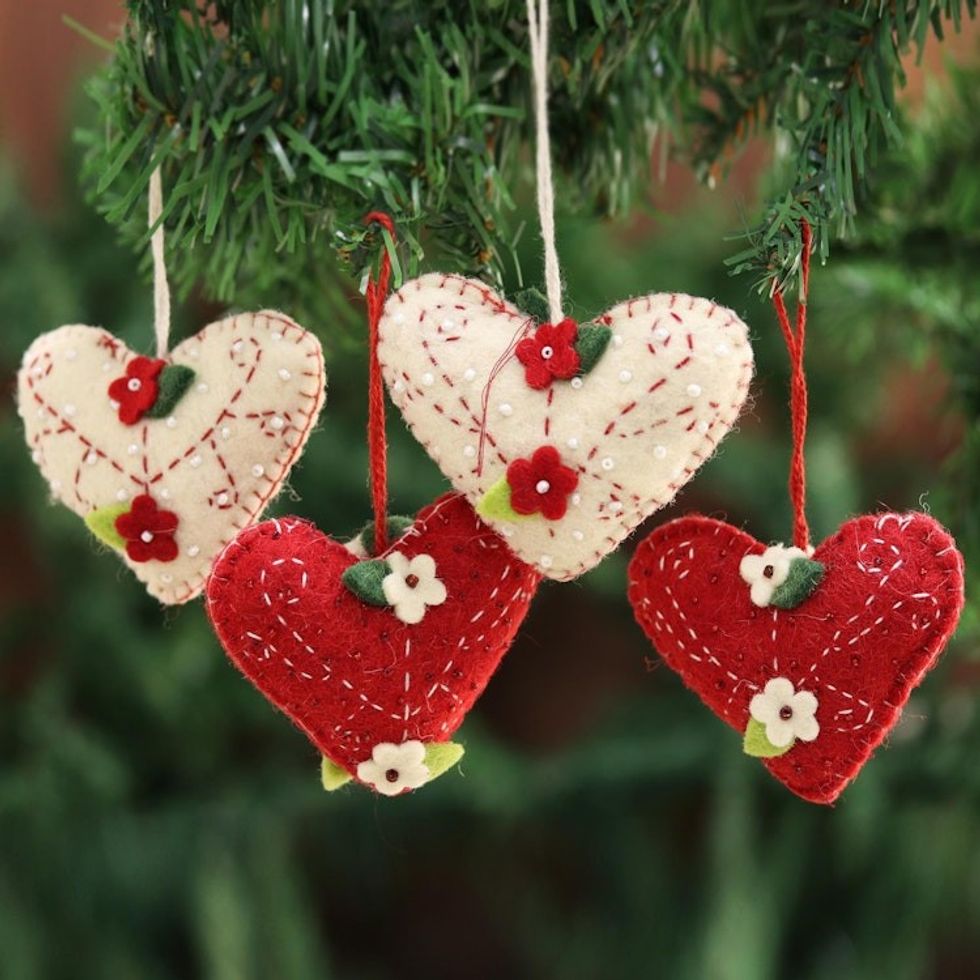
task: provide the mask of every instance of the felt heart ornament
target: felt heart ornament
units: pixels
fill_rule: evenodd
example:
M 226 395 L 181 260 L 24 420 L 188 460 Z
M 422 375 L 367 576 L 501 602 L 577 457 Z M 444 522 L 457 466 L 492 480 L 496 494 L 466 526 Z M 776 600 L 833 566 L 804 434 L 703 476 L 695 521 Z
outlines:
M 448 478 L 521 558 L 549 578 L 568 581 L 594 566 L 652 512 L 668 503 L 710 455 L 736 420 L 748 392 L 754 362 L 745 324 L 730 310 L 704 299 L 676 293 L 653 294 L 617 305 L 591 323 L 579 325 L 570 319 L 541 324 L 478 281 L 434 273 L 409 282 L 387 299 L 380 322 L 379 355 L 388 390 L 415 435 Z
M 115 549 L 152 594 L 166 605 L 186 602 L 202 591 L 212 561 L 237 531 L 251 523 L 280 489 L 312 430 L 324 399 L 325 376 L 321 347 L 316 338 L 282 313 L 267 311 L 235 315 L 211 324 L 161 358 L 139 357 L 106 330 L 84 325 L 65 326 L 39 337 L 27 351 L 18 378 L 18 401 L 29 447 L 55 498 L 83 518 L 95 534 Z
M 534 569 L 518 560 L 459 494 L 448 494 L 420 512 L 412 525 L 375 558 L 364 558 L 363 539 L 348 548 L 306 522 L 292 517 L 261 523 L 240 533 L 217 560 L 207 586 L 207 610 L 225 651 L 242 673 L 305 733 L 323 756 L 323 783 L 329 790 L 352 778 L 386 795 L 398 795 L 430 781 L 461 756 L 462 748 L 449 741 L 492 675 L 524 618 L 540 578 Z
M 768 547 L 742 531 L 720 521 L 698 516 L 684 517 L 656 529 L 640 545 L 629 567 L 629 595 L 637 620 L 664 660 L 715 714 L 742 734 L 745 752 L 761 758 L 769 771 L 795 794 L 814 803 L 833 803 L 898 721 L 907 698 L 937 659 L 956 626 L 964 599 L 963 562 L 952 538 L 933 518 L 920 513 L 883 513 L 851 519 L 809 555 L 800 548 Z

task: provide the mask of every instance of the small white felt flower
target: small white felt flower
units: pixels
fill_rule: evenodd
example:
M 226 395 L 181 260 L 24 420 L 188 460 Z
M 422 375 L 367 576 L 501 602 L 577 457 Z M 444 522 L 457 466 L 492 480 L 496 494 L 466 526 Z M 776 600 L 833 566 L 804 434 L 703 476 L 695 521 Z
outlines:
M 749 708 L 751 717 L 764 726 L 767 740 L 777 748 L 789 747 L 796 739 L 812 742 L 819 734 L 819 725 L 815 717 L 818 701 L 814 694 L 808 691 L 796 691 L 791 681 L 784 677 L 777 677 L 767 682 L 763 692 L 754 696 L 751 700 Z
M 382 579 L 382 589 L 386 600 L 393 608 L 395 616 L 404 623 L 416 624 L 424 618 L 426 607 L 440 605 L 447 599 L 447 590 L 436 574 L 435 560 L 427 554 L 420 554 L 410 560 L 400 552 L 394 552 L 386 557 L 392 572 Z
M 413 790 L 425 784 L 430 779 L 430 770 L 425 764 L 426 749 L 422 742 L 414 739 L 401 744 L 387 743 L 380 743 L 374 746 L 371 759 L 359 763 L 357 770 L 357 777 L 361 782 L 371 785 L 377 792 L 390 796 L 395 796 L 406 790 Z
M 770 604 L 771 598 L 776 589 L 786 581 L 793 560 L 797 558 L 807 558 L 805 553 L 801 548 L 779 545 L 769 546 L 761 555 L 745 555 L 738 566 L 742 579 L 751 586 L 750 595 L 753 604 L 764 608 Z

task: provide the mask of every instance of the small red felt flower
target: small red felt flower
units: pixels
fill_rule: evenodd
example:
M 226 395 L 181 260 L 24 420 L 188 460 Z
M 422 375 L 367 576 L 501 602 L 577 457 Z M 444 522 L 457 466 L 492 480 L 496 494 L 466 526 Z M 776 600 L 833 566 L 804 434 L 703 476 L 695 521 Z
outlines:
M 126 551 L 129 558 L 137 563 L 152 560 L 168 562 L 177 558 L 178 550 L 174 535 L 178 526 L 178 518 L 175 513 L 159 509 L 153 498 L 147 493 L 134 498 L 131 510 L 118 516 L 115 521 L 115 529 L 126 541 Z
M 565 515 L 568 504 L 568 497 L 578 485 L 579 477 L 575 470 L 563 464 L 557 450 L 551 446 L 545 446 L 536 450 L 530 459 L 517 459 L 508 466 L 506 477 L 511 493 L 510 507 L 518 514 L 529 515 L 540 512 L 547 520 L 559 520 Z
M 555 379 L 567 380 L 573 378 L 580 369 L 580 357 L 575 347 L 578 331 L 577 323 L 570 318 L 565 318 L 557 324 L 543 323 L 536 330 L 534 334 L 520 341 L 515 352 L 518 359 L 525 367 L 525 380 L 530 387 L 538 390 L 548 388 Z
M 118 417 L 125 425 L 133 425 L 152 407 L 158 397 L 158 384 L 157 379 L 165 364 L 164 360 L 138 356 L 128 363 L 125 376 L 116 379 L 109 385 L 108 392 L 109 398 L 118 403 Z

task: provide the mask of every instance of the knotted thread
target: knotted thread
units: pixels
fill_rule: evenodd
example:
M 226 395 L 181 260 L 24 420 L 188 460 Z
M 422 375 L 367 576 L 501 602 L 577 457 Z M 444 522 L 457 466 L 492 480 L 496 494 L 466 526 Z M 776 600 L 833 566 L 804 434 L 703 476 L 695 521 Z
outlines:
M 789 489 L 794 515 L 794 545 L 807 552 L 810 542 L 809 529 L 805 513 L 806 493 L 806 474 L 804 453 L 808 408 L 808 395 L 803 363 L 805 343 L 810 256 L 812 236 L 809 224 L 804 219 L 801 223 L 802 248 L 801 261 L 801 291 L 797 305 L 795 332 L 790 322 L 781 288 L 776 284 L 773 293 L 773 302 L 790 357 L 791 369 L 791 385 L 790 402 L 793 446 L 790 466 Z
M 388 294 L 391 270 L 391 261 L 387 248 L 383 246 L 376 279 L 368 279 L 365 292 L 369 330 L 369 371 L 367 436 L 374 525 L 374 553 L 379 556 L 387 549 L 387 511 L 388 501 L 387 478 L 387 451 L 385 421 L 384 389 L 378 352 L 379 324 L 385 300 Z M 384 226 L 394 242 L 394 226 L 391 217 L 381 212 L 372 212 L 364 217 L 365 224 L 377 223 Z

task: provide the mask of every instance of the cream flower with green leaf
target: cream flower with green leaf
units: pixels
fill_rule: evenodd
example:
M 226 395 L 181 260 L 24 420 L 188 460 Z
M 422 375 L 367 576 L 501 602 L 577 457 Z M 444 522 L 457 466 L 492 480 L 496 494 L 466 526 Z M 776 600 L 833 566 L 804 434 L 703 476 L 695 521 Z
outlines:
M 788 578 L 794 559 L 807 558 L 806 552 L 797 547 L 778 545 L 769 546 L 761 555 L 744 555 L 739 566 L 739 572 L 744 581 L 750 586 L 750 598 L 756 606 L 765 607 L 770 604 L 773 594 Z
M 765 728 L 765 736 L 769 743 L 777 749 L 788 749 L 797 739 L 810 743 L 817 738 L 820 728 L 815 716 L 819 701 L 812 692 L 803 690 L 797 691 L 791 681 L 784 677 L 776 677 L 767 682 L 763 691 L 752 698 L 749 707 L 751 717 Z
M 382 588 L 385 598 L 399 620 L 407 624 L 417 624 L 423 620 L 427 607 L 441 605 L 447 599 L 447 590 L 436 574 L 436 563 L 430 555 L 420 554 L 410 559 L 400 552 L 393 552 L 385 558 L 391 570 L 382 581 Z
M 426 748 L 421 741 L 411 740 L 400 744 L 383 742 L 374 746 L 371 758 L 360 763 L 357 768 L 358 780 L 373 787 L 379 793 L 389 796 L 396 796 L 408 790 L 413 790 L 425 784 L 431 777 L 430 768 L 425 764 Z

